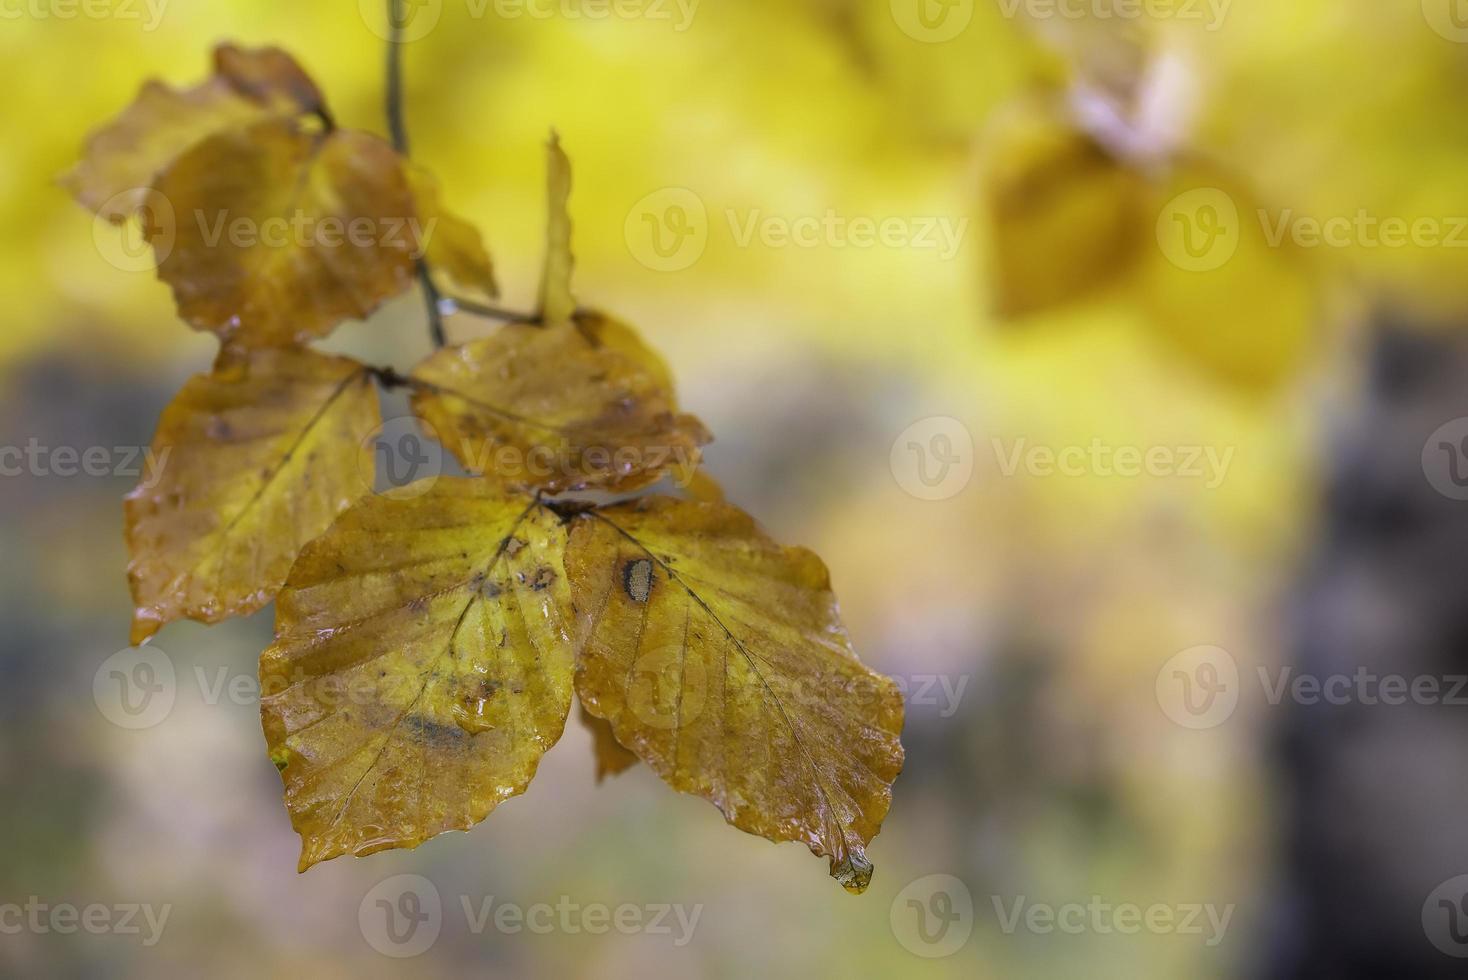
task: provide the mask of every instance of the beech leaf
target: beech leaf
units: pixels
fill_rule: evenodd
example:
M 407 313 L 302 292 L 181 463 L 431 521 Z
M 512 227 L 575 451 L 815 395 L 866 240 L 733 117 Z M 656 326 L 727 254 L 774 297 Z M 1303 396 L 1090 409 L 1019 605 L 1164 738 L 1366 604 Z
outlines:
M 593 749 L 596 768 L 596 779 L 598 784 L 610 775 L 616 775 L 636 764 L 637 756 L 617 742 L 610 726 L 606 721 L 588 713 L 583 705 L 579 707 L 579 716 L 583 724 L 591 733 L 593 740 Z
M 135 100 L 117 118 L 88 137 L 81 162 L 62 178 L 62 184 L 83 204 L 112 222 L 121 222 L 143 205 L 156 175 L 185 150 L 213 133 L 273 117 L 324 113 L 323 97 L 298 64 L 286 53 L 276 48 L 244 49 L 226 43 L 214 52 L 214 74 L 193 88 L 175 89 L 153 79 L 145 83 Z
M 154 188 L 171 205 L 175 218 L 172 228 L 147 228 L 159 257 L 159 277 L 173 288 L 180 315 L 195 327 L 214 332 L 226 343 L 247 346 L 284 346 L 326 335 L 344 318 L 362 318 L 411 284 L 420 243 L 415 203 L 398 154 L 387 143 L 369 134 L 348 130 L 316 131 L 291 120 L 271 120 L 214 134 L 180 156 L 159 178 Z
M 623 491 L 648 485 L 670 470 L 685 484 L 700 461 L 700 447 L 712 439 L 697 417 L 679 413 L 667 367 L 626 325 L 600 314 L 578 314 L 571 322 L 547 325 L 509 324 L 484 339 L 434 352 L 413 371 L 413 409 L 431 425 L 467 470 L 494 477 L 508 486 L 557 492 L 594 488 Z
M 304 550 L 277 602 L 276 641 L 261 657 L 262 719 L 270 752 L 284 780 L 286 806 L 303 843 L 300 870 L 337 855 L 366 855 L 389 847 L 411 848 L 445 831 L 467 829 L 529 784 L 542 754 L 560 738 L 573 696 L 570 598 L 561 563 L 566 531 L 558 518 L 528 497 L 508 497 L 484 481 L 442 477 L 425 492 L 418 486 L 362 500 Z
M 148 474 L 126 500 L 127 539 L 131 556 L 129 578 L 136 607 L 131 640 L 139 644 L 168 622 L 187 617 L 207 623 L 254 612 L 268 603 L 283 584 L 301 546 L 320 533 L 355 499 L 370 489 L 372 457 L 366 438 L 380 423 L 378 396 L 367 372 L 356 361 L 299 350 L 264 350 L 223 356 L 212 372 L 189 380 L 162 415 L 151 451 L 158 472 Z
M 572 225 L 568 207 L 572 179 L 570 162 L 560 145 L 558 136 L 553 132 L 547 147 L 547 242 L 539 297 L 541 320 L 548 325 L 559 325 L 570 321 L 577 308 L 571 285 L 574 263 L 571 243 Z
M 424 243 L 424 256 L 432 270 L 447 279 L 454 294 L 482 301 L 498 298 L 499 292 L 491 261 L 478 230 L 472 225 L 443 208 L 436 179 L 423 168 L 408 165 L 406 170 Z
M 829 859 L 831 872 L 850 892 L 864 891 L 873 869 L 864 851 L 889 809 L 892 783 L 902 767 L 902 698 L 895 683 L 859 662 L 842 627 L 824 563 L 807 549 L 782 547 L 761 532 L 750 517 L 732 506 L 649 496 L 577 516 L 564 559 L 582 640 L 576 667 L 576 691 L 587 712 L 610 723 L 616 742 L 634 752 L 675 789 L 707 798 L 738 828 L 776 841 L 797 840 Z

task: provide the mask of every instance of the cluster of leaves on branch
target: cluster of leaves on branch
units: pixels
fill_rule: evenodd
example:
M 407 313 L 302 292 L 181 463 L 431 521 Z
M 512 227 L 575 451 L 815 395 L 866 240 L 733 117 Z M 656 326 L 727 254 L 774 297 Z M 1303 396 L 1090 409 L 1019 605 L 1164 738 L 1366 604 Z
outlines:
M 710 799 L 736 827 L 778 841 L 803 841 L 849 890 L 862 891 L 872 872 L 864 849 L 881 826 L 902 761 L 902 703 L 895 683 L 860 664 L 847 639 L 823 563 L 808 550 L 777 545 L 701 475 L 685 497 L 650 495 L 598 506 L 560 493 L 637 491 L 659 481 L 677 459 L 696 461 L 710 437 L 698 419 L 679 411 L 668 369 L 627 324 L 578 306 L 571 291 L 570 165 L 553 136 L 549 146 L 549 229 L 539 309 L 478 340 L 437 350 L 405 375 L 305 346 L 411 286 L 417 273 L 463 304 L 496 297 L 492 267 L 477 230 L 442 209 L 434 181 L 381 138 L 337 127 L 316 86 L 285 52 L 220 47 L 210 79 L 185 91 L 151 82 L 118 118 L 92 136 L 67 184 L 79 200 L 113 222 L 140 221 L 184 321 L 221 339 L 214 369 L 189 381 L 163 413 L 153 446 L 170 464 L 155 485 L 138 487 L 125 502 L 136 644 L 181 617 L 211 623 L 276 604 L 276 639 L 260 658 L 263 728 L 302 847 L 301 869 L 335 856 L 414 846 L 447 830 L 466 829 L 529 784 L 542 754 L 560 738 L 575 692 L 595 739 L 599 777 L 643 760 L 674 788 Z M 472 474 L 372 493 L 373 437 L 381 425 L 378 386 L 406 386 L 413 408 Z M 226 216 L 254 221 L 299 216 L 410 229 L 408 239 L 274 244 L 214 240 L 202 232 Z M 489 464 L 501 450 L 553 459 L 550 467 L 503 469 Z

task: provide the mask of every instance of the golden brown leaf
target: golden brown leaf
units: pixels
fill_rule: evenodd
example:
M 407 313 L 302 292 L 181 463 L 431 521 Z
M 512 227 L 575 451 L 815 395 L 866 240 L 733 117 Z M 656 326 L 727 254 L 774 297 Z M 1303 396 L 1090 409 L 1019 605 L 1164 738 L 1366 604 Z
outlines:
M 697 418 L 679 413 L 666 366 L 627 326 L 599 314 L 577 315 L 572 322 L 543 326 L 511 323 L 484 339 L 435 352 L 414 370 L 413 409 L 436 429 L 443 441 L 469 471 L 495 476 L 506 485 L 557 492 L 590 488 L 624 491 L 648 485 L 670 470 L 683 483 L 690 477 L 710 436 Z
M 504 800 L 525 791 L 544 752 L 560 738 L 573 696 L 569 593 L 561 564 L 566 532 L 559 519 L 529 498 L 507 497 L 483 481 L 444 477 L 431 486 L 363 499 L 303 551 L 277 604 L 276 641 L 261 658 L 262 719 L 272 758 L 280 769 L 293 825 L 302 838 L 301 870 L 335 856 L 414 846 L 445 831 L 468 829 Z
M 590 714 L 582 705 L 579 709 L 580 720 L 593 736 L 593 748 L 596 765 L 596 779 L 598 784 L 609 775 L 616 775 L 636 764 L 637 756 L 617 742 L 609 724 L 605 721 Z
M 904 706 L 896 684 L 859 662 L 842 627 L 826 568 L 813 552 L 777 545 L 738 508 L 651 496 L 577 517 L 565 560 L 583 644 L 575 668 L 577 695 L 590 714 L 609 721 L 617 742 L 633 751 L 675 789 L 712 800 L 732 825 L 775 841 L 797 840 L 830 860 L 831 874 L 852 892 L 864 890 L 873 871 L 864 849 L 881 826 L 904 755 L 899 741 Z
M 571 285 L 574 263 L 571 244 L 572 224 L 568 208 L 572 180 L 570 162 L 560 146 L 558 136 L 553 132 L 547 147 L 547 187 L 548 193 L 547 242 L 539 297 L 540 319 L 548 325 L 559 325 L 570 321 L 577 308 Z
M 1147 232 L 1143 179 L 1126 169 L 1091 137 L 1052 116 L 1048 110 L 1027 101 L 996 126 L 986 146 L 980 189 L 990 228 L 989 286 L 996 315 L 1010 319 L 1051 311 L 1115 283 L 1134 265 Z
M 442 207 L 437 181 L 428 172 L 416 166 L 408 165 L 406 170 L 422 232 L 424 255 L 432 271 L 443 275 L 452 287 L 454 294 L 481 301 L 492 300 L 498 296 L 498 287 L 494 277 L 492 264 L 478 229 Z
M 213 331 L 226 343 L 247 346 L 283 346 L 323 336 L 344 318 L 364 318 L 383 301 L 410 286 L 419 246 L 416 210 L 400 157 L 388 144 L 368 134 L 348 130 L 317 131 L 292 120 L 271 120 L 214 134 L 183 154 L 159 177 L 154 189 L 173 206 L 174 228 L 149 227 L 150 238 L 159 254 L 159 277 L 172 286 L 181 316 L 197 328 Z
M 160 472 L 150 472 L 126 500 L 127 537 L 131 556 L 129 576 L 136 609 L 131 640 L 137 644 L 176 618 L 190 618 L 210 623 L 253 612 L 268 603 L 282 585 L 302 545 L 323 531 L 346 506 L 370 489 L 372 454 L 364 440 L 380 422 L 377 394 L 369 376 L 357 362 L 301 350 L 270 350 L 223 358 L 212 373 L 190 379 L 163 414 L 151 450 Z
M 324 112 L 321 94 L 296 62 L 278 48 L 244 49 L 224 44 L 214 51 L 215 73 L 196 87 L 176 90 L 153 79 L 145 83 L 135 101 L 114 120 L 91 135 L 85 145 L 81 162 L 61 180 L 81 203 L 113 222 L 120 222 L 142 206 L 155 177 L 186 149 L 214 133 L 272 117 Z

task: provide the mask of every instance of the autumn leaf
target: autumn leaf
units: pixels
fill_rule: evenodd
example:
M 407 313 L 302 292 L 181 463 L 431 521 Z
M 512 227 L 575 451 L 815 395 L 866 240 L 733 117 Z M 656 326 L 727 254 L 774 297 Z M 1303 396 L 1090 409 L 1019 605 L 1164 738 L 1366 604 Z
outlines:
M 368 134 L 346 130 L 320 131 L 289 120 L 272 120 L 214 134 L 183 154 L 158 178 L 155 188 L 176 215 L 171 227 L 149 226 L 149 236 L 159 254 L 159 277 L 172 287 L 181 316 L 197 328 L 216 332 L 224 342 L 246 346 L 283 346 L 323 336 L 345 318 L 362 318 L 411 284 L 420 244 L 416 207 L 399 155 L 385 142 Z
M 421 167 L 407 165 L 406 171 L 424 244 L 424 257 L 432 271 L 446 278 L 454 295 L 480 301 L 491 300 L 499 295 L 490 257 L 486 251 L 479 231 L 472 225 L 443 208 L 436 179 Z
M 569 322 L 576 309 L 571 283 L 574 264 L 571 242 L 572 226 L 568 205 L 572 179 L 570 162 L 560 145 L 558 135 L 552 133 L 547 149 L 547 243 L 539 294 L 540 319 L 547 325 L 559 325 Z
M 582 705 L 579 709 L 579 718 L 592 735 L 594 756 L 596 767 L 596 779 L 598 783 L 610 775 L 617 775 L 636 764 L 638 757 L 617 742 L 609 724 L 604 720 L 589 714 Z
M 1053 311 L 1118 283 L 1135 263 L 1150 230 L 1145 217 L 1145 182 L 1127 169 L 1090 136 L 1055 118 L 1040 100 L 1021 102 L 992 127 L 985 145 L 979 192 L 990 233 L 988 282 L 996 314 L 1006 319 Z
M 666 364 L 640 342 L 629 327 L 601 314 L 577 314 L 571 322 L 547 325 L 508 324 L 486 338 L 435 352 L 412 372 L 414 411 L 431 424 L 463 465 L 472 472 L 491 475 L 507 485 L 556 492 L 594 488 L 622 491 L 647 486 L 669 470 L 686 483 L 700 460 L 700 448 L 712 438 L 697 417 L 679 413 Z
M 157 466 L 126 499 L 130 583 L 136 608 L 131 641 L 139 643 L 169 622 L 185 617 L 209 623 L 256 611 L 270 601 L 282 585 L 302 545 L 323 531 L 340 512 L 370 487 L 372 456 L 365 439 L 380 422 L 377 394 L 366 371 L 354 361 L 301 350 L 262 350 L 246 355 L 224 355 L 211 373 L 190 379 L 163 413 L 150 453 Z
M 343 854 L 363 855 L 387 848 L 413 847 L 440 833 L 468 828 L 530 783 L 542 754 L 560 738 L 573 695 L 570 599 L 561 564 L 566 532 L 559 519 L 529 498 L 507 496 L 484 481 L 444 477 L 424 493 L 420 486 L 362 500 L 303 551 L 277 604 L 276 641 L 261 658 L 262 719 L 271 754 L 284 780 L 286 805 L 303 843 L 300 868 Z
M 780 547 L 735 507 L 652 496 L 576 517 L 565 559 L 582 642 L 576 669 L 577 695 L 590 713 L 609 722 L 617 742 L 633 751 L 675 789 L 710 799 L 734 826 L 776 841 L 797 840 L 830 860 L 831 873 L 850 891 L 864 891 L 873 870 L 864 849 L 878 831 L 891 801 L 891 784 L 902 767 L 902 699 L 895 684 L 859 662 L 842 627 L 826 567 L 806 549 Z
M 214 52 L 214 74 L 193 88 L 175 89 L 153 79 L 144 84 L 136 100 L 112 122 L 89 136 L 80 164 L 62 178 L 62 183 L 84 205 L 113 222 L 121 222 L 143 205 L 155 177 L 182 152 L 214 133 L 274 117 L 325 113 L 321 94 L 292 57 L 276 48 L 242 49 L 226 43 Z

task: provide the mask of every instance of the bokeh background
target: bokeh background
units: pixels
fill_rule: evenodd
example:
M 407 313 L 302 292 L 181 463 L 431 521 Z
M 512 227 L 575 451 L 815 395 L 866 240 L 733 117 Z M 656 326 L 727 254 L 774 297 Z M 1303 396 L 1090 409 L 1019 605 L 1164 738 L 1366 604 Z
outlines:
M 846 896 L 806 851 L 737 833 L 704 801 L 672 794 L 643 766 L 595 786 L 589 736 L 573 721 L 529 789 L 472 832 L 296 875 L 296 848 L 251 696 L 226 693 L 271 639 L 271 612 L 212 628 L 176 623 L 155 639 L 177 671 L 173 710 L 145 730 L 114 725 L 93 690 L 99 667 L 125 645 L 129 612 L 120 499 L 135 480 L 30 467 L 0 478 L 1 903 L 169 907 L 161 938 L 25 927 L 0 910 L 0 971 L 16 976 L 477 975 L 482 976 L 1457 977 L 1468 949 L 1465 711 L 1468 545 L 1468 353 L 1454 328 L 1468 319 L 1468 10 L 1457 0 L 1177 0 L 700 0 L 420 0 L 404 54 L 413 156 L 440 176 L 449 205 L 483 228 L 512 305 L 530 305 L 541 248 L 543 140 L 554 126 L 574 162 L 579 295 L 636 323 L 674 366 L 684 403 L 715 430 L 711 472 L 782 541 L 809 545 L 827 560 L 857 650 L 908 689 L 907 758 L 864 897 Z M 235 0 L 26 0 L 0 12 L 7 95 L 0 103 L 0 444 L 10 447 L 141 447 L 180 381 L 209 364 L 215 342 L 178 322 L 166 287 L 117 261 L 118 238 L 54 186 L 89 130 L 126 106 L 146 77 L 193 83 L 218 40 L 285 46 L 316 76 L 342 124 L 382 132 L 383 19 L 375 0 L 266 5 Z M 463 908 L 493 903 L 698 908 L 692 937 L 642 932 L 473 930 Z M 442 897 L 441 935 L 414 960 L 386 957 L 370 941 L 376 887 L 400 874 L 423 875 Z M 429 350 L 420 300 L 411 294 L 335 334 L 328 346 L 405 369 Z M 1439 691 L 1388 704 L 1369 677 L 1440 681 Z M 1278 682 L 1352 677 L 1328 700 Z M 1124 932 L 1114 908 L 1129 904 L 1167 914 Z M 493 326 L 456 315 L 450 338 L 479 336 Z

